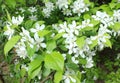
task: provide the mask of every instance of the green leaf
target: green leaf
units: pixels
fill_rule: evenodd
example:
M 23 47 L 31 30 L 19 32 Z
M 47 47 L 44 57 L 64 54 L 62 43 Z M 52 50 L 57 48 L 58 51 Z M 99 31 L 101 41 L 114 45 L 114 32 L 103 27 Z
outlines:
M 108 39 L 107 38 L 105 43 L 108 47 L 112 48 L 112 45 L 110 40 Z
M 116 22 L 114 25 L 113 29 L 116 31 L 120 30 L 120 22 Z
M 92 40 L 92 44 L 90 44 L 90 48 L 93 49 L 96 45 L 97 47 L 98 42 L 97 38 L 96 40 Z
M 103 10 L 106 11 L 110 11 L 111 10 L 109 6 L 107 5 L 102 5 L 98 8 Z
M 110 8 L 113 9 L 116 5 L 116 3 L 109 3 Z
M 88 26 L 82 29 L 84 31 L 88 31 L 93 30 L 93 27 L 90 27 Z
M 6 11 L 8 21 L 12 22 L 11 19 L 11 17 L 8 11 L 7 12 L 7 8 L 5 11 Z
M 84 37 L 77 38 L 76 42 L 79 48 L 83 48 L 83 47 L 85 43 L 85 37 L 83 36 Z
M 85 19 L 83 20 L 90 19 L 91 18 L 90 14 L 86 14 L 88 13 L 84 14 L 83 18 Z
M 80 59 L 79 60 L 80 64 L 85 65 L 87 63 L 86 59 L 82 58 Z
M 26 69 L 22 68 L 20 71 L 20 74 L 22 78 L 24 77 L 26 73 Z
M 38 34 L 40 37 L 46 36 L 49 32 L 50 34 L 50 31 L 48 30 L 41 30 L 43 31 L 39 31 Z
M 55 35 L 54 40 L 56 40 L 60 38 L 60 36 L 61 38 L 64 33 L 57 33 L 59 34 Z
M 27 44 L 27 50 L 28 56 L 32 57 L 34 54 L 36 50 L 36 46 L 32 47 L 34 48 L 29 47 L 31 46 Z
M 30 78 L 31 79 L 32 79 L 39 74 L 39 73 L 41 69 L 41 64 L 43 60 L 44 62 L 44 57 L 40 55 L 30 63 L 28 69 L 28 75 Z
M 62 72 L 61 71 L 57 71 L 54 76 L 54 83 L 60 83 L 60 82 L 62 79 Z
M 17 35 L 18 36 L 14 36 L 5 44 L 4 49 L 4 54 L 6 55 L 14 46 L 19 40 L 21 37 Z
M 67 63 L 65 65 L 69 68 L 73 70 L 78 70 L 79 68 L 79 66 L 72 62 Z
M 5 3 L 11 8 L 15 8 L 16 5 L 16 1 L 14 0 L 5 0 Z
M 54 40 L 50 40 L 48 41 L 47 42 L 47 48 L 46 46 L 47 51 L 52 52 L 56 47 L 56 41 Z
M 32 26 L 34 21 L 32 20 L 27 20 L 25 23 L 25 27 L 26 29 L 30 29 Z
M 92 18 L 91 23 L 95 26 L 99 24 L 101 22 L 93 19 Z
M 46 77 L 51 73 L 51 69 L 45 68 L 44 68 L 43 72 L 43 76 Z
M 64 65 L 64 59 L 62 55 L 60 53 L 56 52 L 52 52 L 51 54 L 46 54 L 45 59 L 45 67 L 51 69 L 58 70 L 59 71 L 63 71 Z
M 25 2 L 27 1 L 23 0 L 15 0 L 21 4 L 25 5 L 26 3 Z

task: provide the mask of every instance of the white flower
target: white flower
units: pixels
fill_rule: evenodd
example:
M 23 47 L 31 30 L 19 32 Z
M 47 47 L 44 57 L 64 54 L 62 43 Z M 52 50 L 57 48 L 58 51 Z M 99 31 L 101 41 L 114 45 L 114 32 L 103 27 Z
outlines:
M 10 40 L 14 33 L 14 29 L 11 29 L 10 26 L 6 25 L 7 30 L 4 32 L 4 36 L 5 34 L 8 38 L 8 40 Z
M 68 70 L 67 70 L 63 76 L 64 83 L 72 83 L 70 82 L 75 83 L 76 83 L 76 79 L 74 79 L 71 75 L 75 74 L 75 72 Z
M 22 68 L 24 68 L 27 72 L 28 70 L 28 66 L 27 68 L 26 64 L 22 64 L 21 67 Z
M 25 12 L 25 9 L 21 8 L 18 9 L 22 12 L 21 13 Z
M 49 2 L 45 3 L 45 8 L 43 8 L 43 12 L 45 17 L 47 18 L 50 17 L 51 12 L 54 10 L 54 6 L 52 2 Z
M 28 10 L 29 11 L 32 13 L 36 12 L 37 11 L 36 7 L 29 7 Z
M 18 44 L 14 46 L 15 48 L 15 52 L 17 53 L 17 57 L 18 55 L 19 57 L 24 59 L 28 56 L 27 53 L 26 47 L 24 43 L 24 42 L 21 41 L 17 43 Z
M 85 66 L 86 68 L 90 68 L 94 66 L 93 63 L 92 57 L 88 57 L 86 58 L 87 62 Z
M 66 54 L 62 54 L 62 55 L 64 59 L 65 61 L 66 59 Z
M 118 52 L 117 57 L 116 59 L 120 59 L 120 52 L 119 54 Z
M 37 35 L 39 34 L 34 34 L 34 36 L 35 42 L 34 42 L 37 46 L 37 51 L 40 47 L 45 48 L 46 48 L 46 44 L 44 42 L 43 44 L 44 38 L 41 38 Z
M 70 7 L 72 7 L 73 14 L 74 13 L 78 14 L 79 17 L 81 14 L 82 13 L 89 10 L 88 5 L 84 3 L 84 0 L 77 0 L 72 4 L 74 5 Z
M 120 3 L 120 0 L 118 0 L 118 3 Z
M 30 19 L 36 21 L 37 19 L 37 15 L 35 15 L 31 14 L 33 15 L 29 16 Z
M 34 46 L 34 40 L 35 39 L 31 38 L 29 31 L 25 30 L 22 26 L 22 32 L 20 34 L 22 37 L 21 41 L 26 42 L 30 45 L 31 48 L 35 47 Z
M 110 26 L 110 25 L 114 25 L 113 18 L 114 17 L 110 17 L 106 12 L 97 11 L 95 16 L 94 14 L 92 17 L 96 20 L 98 20 L 105 25 Z
M 68 29 L 67 24 L 65 21 L 64 24 L 60 24 L 59 26 L 60 30 L 57 32 L 59 33 L 67 31 L 65 30 Z
M 88 26 L 89 27 L 93 27 L 93 24 L 90 24 L 90 19 L 89 19 L 82 21 L 82 25 L 79 27 L 84 28 Z
M 120 9 L 118 10 L 114 10 L 114 14 L 113 15 L 115 23 L 116 22 L 120 22 Z
M 70 59 L 72 59 L 73 63 L 78 64 L 79 62 L 80 61 L 76 60 L 74 56 Z
M 31 28 L 30 31 L 34 33 L 38 33 L 37 32 L 42 30 L 46 27 L 45 26 L 44 24 L 40 26 L 37 22 L 35 25 L 35 28 Z
M 12 23 L 16 25 L 20 25 L 23 21 L 24 17 L 22 17 L 19 15 L 18 17 L 14 17 L 13 15 L 12 19 Z
M 60 9 L 67 9 L 68 7 L 68 1 L 66 0 L 57 0 L 56 4 L 59 8 Z
M 69 16 L 73 15 L 72 14 L 72 13 L 70 9 L 63 9 L 62 11 L 64 15 Z

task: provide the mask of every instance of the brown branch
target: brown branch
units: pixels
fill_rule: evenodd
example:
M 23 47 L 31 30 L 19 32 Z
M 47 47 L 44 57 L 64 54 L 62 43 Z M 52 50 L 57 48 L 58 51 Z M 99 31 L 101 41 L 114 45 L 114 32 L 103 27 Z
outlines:
M 51 74 L 47 76 L 47 77 L 40 82 L 41 83 L 45 83 L 45 81 L 49 80 L 47 79 L 52 79 L 54 74 L 54 72 L 51 73 Z

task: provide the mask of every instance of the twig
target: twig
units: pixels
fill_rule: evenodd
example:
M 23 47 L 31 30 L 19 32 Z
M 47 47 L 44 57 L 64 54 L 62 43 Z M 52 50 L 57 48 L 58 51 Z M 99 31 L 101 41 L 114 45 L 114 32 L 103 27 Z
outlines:
M 47 77 L 40 82 L 41 83 L 45 83 L 45 81 L 49 80 L 47 79 L 52 79 L 54 74 L 54 72 L 51 73 L 51 74 L 47 76 Z

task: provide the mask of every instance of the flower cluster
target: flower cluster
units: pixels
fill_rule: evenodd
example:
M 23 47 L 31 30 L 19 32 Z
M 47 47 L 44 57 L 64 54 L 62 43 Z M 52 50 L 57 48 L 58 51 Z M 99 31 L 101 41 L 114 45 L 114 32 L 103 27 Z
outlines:
M 44 7 L 43 12 L 45 16 L 46 17 L 48 17 L 46 18 L 50 17 L 51 13 L 54 9 L 54 4 L 52 2 L 49 2 L 45 3 L 45 9 Z
M 10 40 L 14 33 L 14 28 L 13 30 L 12 25 L 17 25 L 17 26 L 21 24 L 23 21 L 24 17 L 18 16 L 19 17 L 15 17 L 13 16 L 10 23 L 10 21 L 7 21 L 6 24 L 6 31 L 4 32 L 4 36 L 5 34 L 8 38 L 8 40 Z

